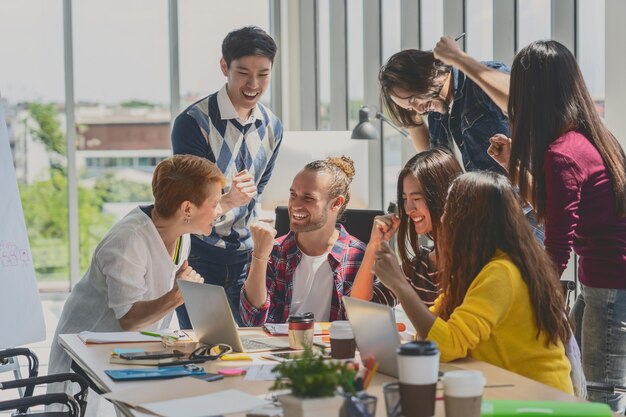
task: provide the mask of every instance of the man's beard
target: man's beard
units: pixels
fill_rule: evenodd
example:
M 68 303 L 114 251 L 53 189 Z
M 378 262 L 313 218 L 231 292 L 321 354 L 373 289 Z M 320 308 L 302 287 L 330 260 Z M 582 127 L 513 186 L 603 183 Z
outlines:
M 290 216 L 290 230 L 294 232 L 299 233 L 310 232 L 318 230 L 325 226 L 328 220 L 328 209 L 324 209 L 320 215 L 315 218 L 310 216 L 306 224 L 300 224 L 294 225 L 291 218 L 291 213 Z

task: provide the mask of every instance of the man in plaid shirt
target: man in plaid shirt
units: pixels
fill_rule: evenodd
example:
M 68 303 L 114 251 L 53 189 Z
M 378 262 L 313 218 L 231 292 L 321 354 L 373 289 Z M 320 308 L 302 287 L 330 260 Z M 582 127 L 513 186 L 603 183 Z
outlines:
M 317 321 L 330 321 L 346 319 L 342 298 L 350 295 L 353 283 L 365 251 L 364 243 L 350 235 L 337 220 L 342 214 L 350 198 L 349 188 L 354 172 L 353 161 L 346 157 L 314 161 L 308 164 L 297 174 L 292 183 L 288 207 L 290 223 L 290 233 L 275 240 L 276 231 L 266 223 L 251 224 L 250 230 L 254 245 L 249 272 L 240 297 L 240 313 L 243 324 L 249 326 L 259 326 L 265 323 L 285 323 L 291 314 L 313 312 Z M 375 287 L 385 287 L 376 279 Z

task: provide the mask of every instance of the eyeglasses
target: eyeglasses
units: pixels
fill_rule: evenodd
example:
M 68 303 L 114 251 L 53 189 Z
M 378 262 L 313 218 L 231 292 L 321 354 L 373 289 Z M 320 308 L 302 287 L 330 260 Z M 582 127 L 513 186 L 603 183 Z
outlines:
M 189 359 L 192 360 L 215 360 L 221 357 L 226 354 L 231 353 L 233 350 L 231 346 L 226 344 L 218 344 L 214 345 L 208 345 L 202 346 L 196 349 L 190 354 Z

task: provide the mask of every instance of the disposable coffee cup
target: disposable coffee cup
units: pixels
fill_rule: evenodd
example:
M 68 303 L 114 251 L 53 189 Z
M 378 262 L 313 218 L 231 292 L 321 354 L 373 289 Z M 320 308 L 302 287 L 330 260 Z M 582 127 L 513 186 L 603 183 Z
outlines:
M 348 321 L 333 321 L 329 329 L 331 348 L 331 357 L 334 359 L 350 359 L 355 357 L 356 344 L 351 325 Z
M 480 417 L 481 405 L 485 381 L 481 372 L 472 370 L 448 371 L 443 376 L 442 380 L 444 391 L 444 400 L 446 417 Z
M 311 311 L 306 313 L 297 314 L 289 316 L 288 321 L 288 335 L 289 345 L 291 349 L 301 350 L 307 346 L 312 347 L 314 335 L 314 315 Z
M 435 343 L 428 341 L 419 341 L 403 344 L 397 349 L 398 359 L 400 401 L 402 416 L 421 417 L 433 417 L 435 413 L 436 388 L 438 379 L 440 353 Z

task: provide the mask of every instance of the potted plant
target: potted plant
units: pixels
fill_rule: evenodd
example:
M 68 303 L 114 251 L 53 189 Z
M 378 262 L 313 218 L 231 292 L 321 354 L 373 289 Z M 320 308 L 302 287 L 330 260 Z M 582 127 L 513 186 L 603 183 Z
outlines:
M 278 377 L 271 389 L 291 389 L 291 394 L 277 396 L 283 408 L 283 417 L 290 417 L 337 416 L 344 401 L 344 397 L 336 394 L 339 387 L 345 394 L 355 394 L 354 379 L 356 372 L 352 364 L 335 362 L 324 360 L 323 353 L 315 353 L 310 347 L 306 347 L 300 359 L 282 363 L 276 366 L 273 371 Z

